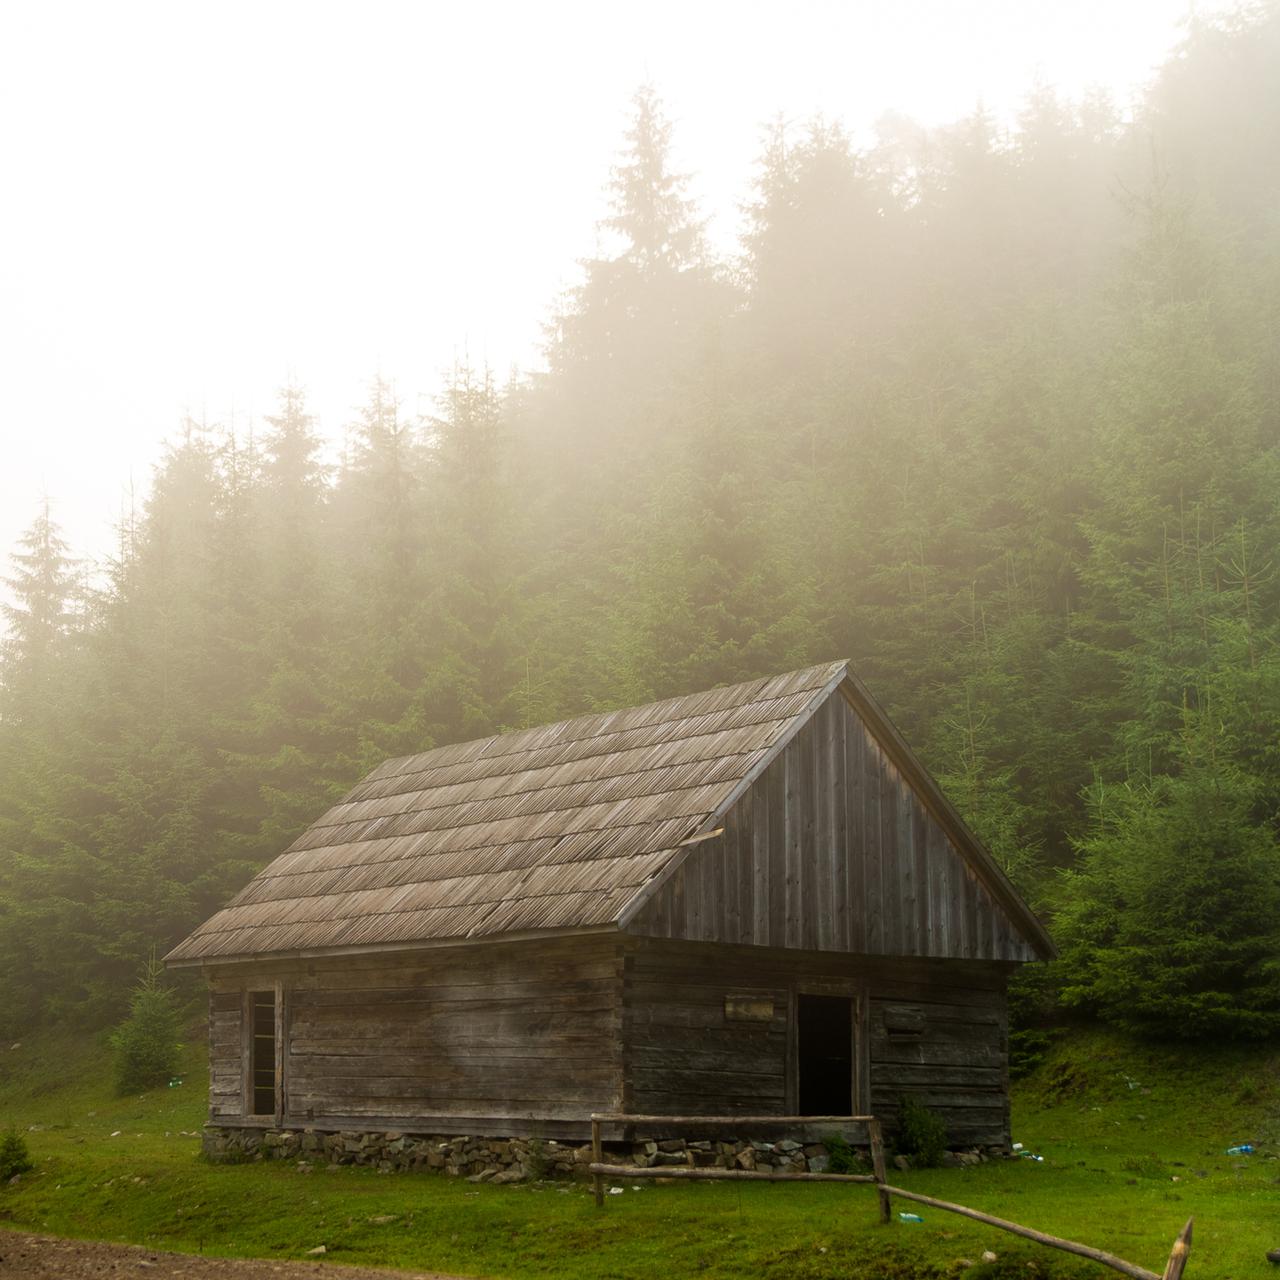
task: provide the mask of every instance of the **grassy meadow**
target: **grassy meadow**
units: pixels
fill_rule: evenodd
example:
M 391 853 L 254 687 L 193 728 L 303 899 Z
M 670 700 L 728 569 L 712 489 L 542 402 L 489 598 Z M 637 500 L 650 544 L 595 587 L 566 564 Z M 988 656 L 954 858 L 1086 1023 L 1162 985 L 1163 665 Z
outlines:
M 227 1256 L 300 1258 L 323 1243 L 327 1260 L 434 1269 L 481 1277 L 573 1276 L 648 1279 L 654 1275 L 725 1277 L 931 1277 L 957 1274 L 972 1260 L 971 1277 L 1083 1276 L 1115 1273 L 945 1213 L 922 1209 L 923 1223 L 879 1225 L 872 1190 L 857 1185 L 626 1184 L 597 1211 L 585 1186 L 552 1183 L 491 1187 L 431 1174 L 385 1175 L 366 1169 L 264 1163 L 213 1167 L 199 1156 L 204 1109 L 204 1059 L 197 1043 L 188 1048 L 183 1085 L 123 1099 L 113 1093 L 109 1054 L 101 1038 L 62 1034 L 34 1037 L 0 1051 L 0 1124 L 23 1131 L 37 1167 L 14 1185 L 0 1185 L 0 1226 Z M 896 1175 L 901 1185 L 1100 1247 L 1159 1272 L 1185 1218 L 1197 1218 L 1189 1273 L 1223 1280 L 1275 1274 L 1262 1255 L 1280 1242 L 1280 1055 L 1257 1050 L 1163 1051 L 1092 1031 L 1062 1032 L 1044 1064 L 1016 1087 L 1014 1137 L 1045 1160 L 1021 1159 L 956 1170 L 915 1170 Z M 1225 1148 L 1249 1140 L 1260 1149 L 1251 1157 L 1228 1157 Z M 980 1262 L 984 1249 L 998 1254 L 996 1262 Z

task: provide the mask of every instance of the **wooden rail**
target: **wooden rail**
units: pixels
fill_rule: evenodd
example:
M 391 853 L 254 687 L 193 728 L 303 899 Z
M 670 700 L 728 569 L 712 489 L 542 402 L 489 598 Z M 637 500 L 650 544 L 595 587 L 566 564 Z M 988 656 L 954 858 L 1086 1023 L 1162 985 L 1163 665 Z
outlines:
M 591 1116 L 593 1158 L 589 1170 L 593 1179 L 596 1206 L 604 1205 L 604 1178 L 609 1177 L 621 1179 L 667 1178 L 710 1181 L 831 1182 L 874 1184 L 877 1189 L 881 1223 L 891 1221 L 891 1196 L 966 1217 L 1053 1248 L 1090 1259 L 1137 1280 L 1181 1280 L 1190 1251 L 1194 1219 L 1190 1217 L 1175 1241 L 1162 1275 L 1102 1250 L 1055 1236 L 963 1206 L 888 1185 L 880 1124 L 874 1116 L 733 1117 L 717 1116 L 650 1116 L 603 1113 Z M 777 1125 L 862 1125 L 867 1129 L 874 1171 L 870 1175 L 678 1166 L 636 1167 L 604 1163 L 601 1127 L 604 1123 L 631 1125 L 642 1124 L 703 1129 L 711 1127 Z
M 591 1117 L 592 1163 L 591 1168 L 596 1206 L 604 1205 L 604 1177 L 690 1177 L 691 1172 L 704 1180 L 819 1181 L 851 1181 L 877 1184 L 881 1221 L 888 1223 L 890 1214 L 889 1197 L 883 1188 L 887 1178 L 882 1135 L 878 1119 L 873 1116 L 701 1116 L 637 1115 L 622 1113 L 594 1113 Z M 873 1175 L 852 1175 L 732 1170 L 706 1168 L 682 1171 L 675 1167 L 637 1168 L 609 1165 L 603 1163 L 602 1124 L 640 1125 L 691 1130 L 732 1127 L 760 1128 L 765 1126 L 864 1127 L 867 1131 L 873 1166 Z

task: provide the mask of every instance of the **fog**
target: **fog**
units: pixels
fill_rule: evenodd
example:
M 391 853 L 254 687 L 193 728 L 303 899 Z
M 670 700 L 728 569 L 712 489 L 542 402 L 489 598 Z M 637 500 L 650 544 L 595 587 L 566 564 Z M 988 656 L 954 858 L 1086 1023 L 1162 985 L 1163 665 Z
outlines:
M 731 252 L 764 123 L 825 113 L 865 140 L 886 110 L 932 125 L 964 116 L 979 100 L 1006 122 L 1035 83 L 1057 84 L 1070 97 L 1101 84 L 1124 104 L 1178 37 L 1186 0 L 1109 3 L 810 3 L 795 4 L 505 5 L 7 4 L 0 19 L 0 158 L 9 194 L 0 213 L 0 422 L 7 462 L 0 476 L 0 545 L 11 546 L 45 492 L 74 547 L 101 554 L 132 485 L 143 491 L 161 442 L 186 414 L 247 430 L 289 375 L 305 384 L 324 434 L 336 441 L 375 371 L 392 380 L 409 413 L 430 403 L 444 370 L 461 354 L 499 369 L 536 367 L 547 309 L 576 278 L 575 262 L 594 251 L 606 184 L 636 84 L 653 81 L 676 124 L 674 147 L 721 250 Z

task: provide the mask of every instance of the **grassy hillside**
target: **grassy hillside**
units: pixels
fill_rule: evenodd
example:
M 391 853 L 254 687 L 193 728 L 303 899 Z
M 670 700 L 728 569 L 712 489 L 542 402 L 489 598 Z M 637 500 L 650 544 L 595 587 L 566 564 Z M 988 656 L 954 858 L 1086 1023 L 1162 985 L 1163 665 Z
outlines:
M 1114 1274 L 939 1212 L 923 1211 L 924 1224 L 878 1226 L 872 1193 L 864 1187 L 692 1184 L 627 1188 L 598 1212 L 584 1188 L 551 1184 L 513 1187 L 474 1186 L 435 1175 L 384 1175 L 356 1168 L 302 1170 L 293 1164 L 208 1165 L 197 1156 L 204 1113 L 204 1061 L 198 1046 L 188 1049 L 182 1086 L 120 1100 L 111 1092 L 109 1055 L 100 1039 L 62 1032 L 0 1049 L 0 1123 L 24 1130 L 38 1167 L 13 1186 L 0 1186 L 0 1225 L 214 1254 L 295 1258 L 324 1243 L 332 1260 L 432 1268 L 488 1277 L 576 1276 L 650 1279 L 656 1270 L 711 1277 L 947 1276 L 992 1249 L 999 1259 L 966 1272 L 975 1278 Z M 1014 1136 L 1045 1161 L 1017 1160 L 962 1170 L 913 1171 L 899 1175 L 900 1184 L 1096 1245 L 1158 1270 L 1186 1216 L 1197 1216 L 1191 1275 L 1240 1278 L 1273 1274 L 1262 1254 L 1280 1243 L 1280 1055 L 1260 1051 L 1148 1049 L 1096 1031 L 1062 1033 L 1044 1064 L 1017 1088 Z M 1252 1158 L 1228 1158 L 1225 1147 L 1248 1140 L 1260 1149 Z

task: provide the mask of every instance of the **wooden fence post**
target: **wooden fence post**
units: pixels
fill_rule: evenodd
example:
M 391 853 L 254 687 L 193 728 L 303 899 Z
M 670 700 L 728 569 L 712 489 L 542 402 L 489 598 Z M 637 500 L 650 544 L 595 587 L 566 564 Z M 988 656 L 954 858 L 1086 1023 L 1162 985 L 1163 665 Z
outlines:
M 1182 1231 L 1176 1239 L 1163 1275 L 1162 1280 L 1181 1280 L 1188 1256 L 1191 1243 L 1194 1218 L 1189 1218 Z
M 598 1165 L 602 1163 L 602 1147 L 600 1119 L 594 1114 L 591 1121 L 592 1158 L 594 1164 Z M 604 1201 L 604 1178 L 600 1173 L 594 1173 L 593 1178 L 595 1203 L 597 1207 L 603 1207 Z
M 891 1221 L 890 1197 L 887 1187 L 887 1175 L 883 1140 L 879 1121 L 876 1117 L 866 1121 L 870 1141 L 873 1169 L 877 1184 L 880 1218 L 883 1224 Z

